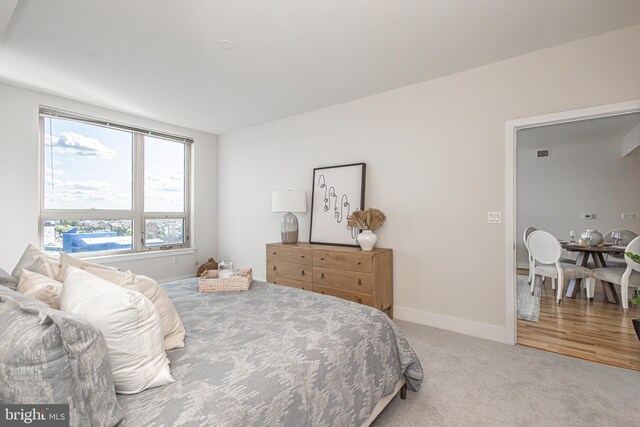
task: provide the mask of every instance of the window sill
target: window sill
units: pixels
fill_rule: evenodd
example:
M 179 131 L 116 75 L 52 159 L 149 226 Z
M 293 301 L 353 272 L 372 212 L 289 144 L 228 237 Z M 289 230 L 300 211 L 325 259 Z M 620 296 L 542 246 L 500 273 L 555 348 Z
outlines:
M 161 251 L 154 251 L 131 253 L 109 255 L 105 255 L 94 257 L 84 257 L 81 259 L 98 263 L 115 263 L 121 261 L 131 261 L 169 257 L 196 254 L 196 248 L 182 248 L 180 249 L 173 249 Z

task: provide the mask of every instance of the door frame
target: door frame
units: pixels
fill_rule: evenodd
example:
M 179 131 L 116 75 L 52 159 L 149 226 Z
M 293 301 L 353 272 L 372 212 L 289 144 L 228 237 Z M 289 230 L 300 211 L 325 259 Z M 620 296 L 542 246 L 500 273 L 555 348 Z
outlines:
M 506 292 L 506 331 L 505 343 L 515 345 L 517 342 L 516 293 L 515 285 L 516 277 L 516 181 L 516 157 L 517 131 L 524 129 L 550 125 L 625 114 L 640 112 L 640 99 L 630 101 L 530 117 L 505 122 L 505 212 L 504 216 L 505 228 L 505 270 Z

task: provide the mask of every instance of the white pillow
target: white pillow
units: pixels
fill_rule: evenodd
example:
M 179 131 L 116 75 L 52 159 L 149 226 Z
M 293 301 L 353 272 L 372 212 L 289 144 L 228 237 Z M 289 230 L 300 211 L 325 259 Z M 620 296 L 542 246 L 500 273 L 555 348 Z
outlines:
M 160 315 L 161 323 L 164 339 L 164 349 L 167 350 L 184 347 L 185 330 L 179 315 L 170 300 L 156 281 L 144 275 L 135 275 L 130 271 L 124 272 L 107 270 L 86 265 L 83 269 L 101 278 L 109 281 L 119 286 L 140 292 L 152 302 Z
M 46 275 L 54 280 L 58 276 L 60 268 L 60 261 L 37 248 L 30 243 L 26 248 L 17 264 L 12 272 L 12 276 L 19 279 L 23 268 L 26 269 L 34 264 L 38 259 L 42 259 L 43 262 L 46 269 Z
M 74 257 L 66 253 L 60 252 L 60 268 L 58 273 L 57 280 L 64 281 L 66 274 L 67 268 L 70 266 L 82 269 L 86 266 L 91 266 L 91 267 L 104 269 L 117 271 L 116 268 L 103 265 L 86 261 L 82 259 Z
M 125 289 L 85 271 L 69 266 L 66 270 L 63 289 L 60 301 L 61 309 L 83 317 L 89 321 L 102 332 L 106 340 L 114 383 L 118 394 L 134 394 L 149 388 L 165 385 L 173 382 L 170 372 L 169 363 L 163 348 L 163 338 L 159 315 L 151 302 L 139 292 Z
M 44 275 L 23 269 L 20 276 L 19 282 L 17 287 L 17 291 L 25 295 L 33 297 L 47 304 L 52 308 L 56 309 L 60 309 L 60 296 L 63 288 L 63 284 Z

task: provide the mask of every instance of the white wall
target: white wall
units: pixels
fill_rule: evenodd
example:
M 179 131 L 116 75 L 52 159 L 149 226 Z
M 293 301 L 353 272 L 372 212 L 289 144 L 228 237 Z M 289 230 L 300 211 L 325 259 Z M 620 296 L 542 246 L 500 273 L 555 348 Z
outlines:
M 623 142 L 622 153 L 625 156 L 637 155 L 638 153 L 638 147 L 640 147 L 640 123 L 628 134 L 623 138 Z
M 193 151 L 194 227 L 197 252 L 169 257 L 143 258 L 125 260 L 120 259 L 108 263 L 162 280 L 193 275 L 197 263 L 217 254 L 217 136 L 120 113 L 62 98 L 5 84 L 0 84 L 0 219 L 2 238 L 0 249 L 0 268 L 11 271 L 28 243 L 38 243 L 39 189 L 39 129 L 38 108 L 41 104 L 124 123 L 191 137 L 195 140 Z
M 531 226 L 548 231 L 560 239 L 568 240 L 570 230 L 575 230 L 578 235 L 587 229 L 596 229 L 603 233 L 616 228 L 628 229 L 640 234 L 640 159 L 635 156 L 622 157 L 622 140 L 617 138 L 599 142 L 558 145 L 553 141 L 546 141 L 551 147 L 551 158 L 536 159 L 537 148 L 518 146 L 517 153 L 517 261 L 519 266 L 527 267 L 527 254 L 523 241 L 524 229 Z M 636 220 L 621 220 L 622 212 L 636 212 Z M 596 213 L 595 220 L 584 220 L 580 218 L 580 213 Z
M 387 213 L 388 222 L 379 232 L 379 246 L 394 248 L 395 316 L 497 340 L 505 340 L 504 227 L 486 223 L 486 211 L 504 209 L 504 124 L 507 120 L 640 98 L 640 55 L 636 54 L 640 38 L 640 25 L 627 29 L 542 50 L 486 66 L 220 136 L 219 153 L 219 254 L 229 256 L 236 266 L 253 266 L 257 277 L 265 278 L 265 243 L 279 241 L 279 214 L 270 213 L 271 190 L 293 188 L 311 190 L 312 168 L 361 161 L 367 163 L 366 205 L 378 207 Z M 309 214 L 300 214 L 301 238 L 307 240 L 309 230 Z

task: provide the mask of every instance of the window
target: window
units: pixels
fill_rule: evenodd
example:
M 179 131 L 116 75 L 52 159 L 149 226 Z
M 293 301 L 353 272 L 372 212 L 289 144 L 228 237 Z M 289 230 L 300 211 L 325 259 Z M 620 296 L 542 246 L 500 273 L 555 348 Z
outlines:
M 40 107 L 40 119 L 42 156 L 41 239 L 45 250 L 71 253 L 94 252 L 108 253 L 145 251 L 189 247 L 189 172 L 191 139 L 131 127 L 46 107 Z

